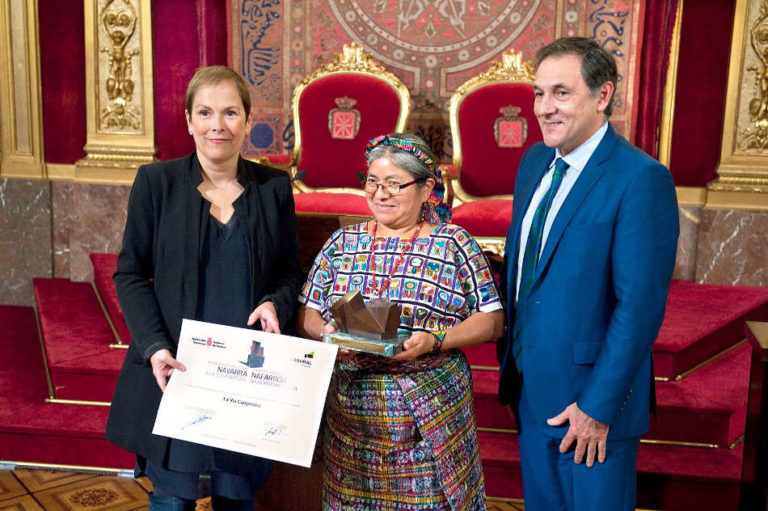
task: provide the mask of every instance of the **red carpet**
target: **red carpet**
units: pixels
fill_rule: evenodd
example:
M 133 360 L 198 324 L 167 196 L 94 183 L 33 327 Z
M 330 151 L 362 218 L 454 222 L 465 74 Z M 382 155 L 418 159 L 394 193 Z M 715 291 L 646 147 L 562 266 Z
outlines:
M 103 440 L 108 408 L 102 407 L 49 404 L 44 402 L 48 392 L 33 309 L 28 307 L 0 306 L 0 353 L 13 355 L 12 359 L 6 358 L 0 376 L 0 458 L 4 461 L 29 462 L 119 468 L 132 468 L 133 457 Z
M 716 444 L 721 447 L 727 447 L 735 441 L 744 433 L 745 427 L 751 358 L 751 345 L 744 343 L 695 371 L 681 381 L 667 382 L 657 382 L 658 419 L 652 418 L 651 429 L 644 437 L 685 442 L 696 442 Z
M 110 402 L 125 350 L 108 348 L 116 341 L 90 284 L 72 282 L 66 279 L 34 279 L 34 287 L 47 359 L 54 387 L 54 398 Z
M 682 380 L 671 382 L 657 382 L 658 419 L 652 418 L 651 429 L 644 438 L 671 441 L 705 443 L 726 447 L 744 433 L 747 401 L 747 393 L 751 352 L 750 344 L 742 343 L 736 348 L 701 368 Z M 478 426 L 497 429 L 516 429 L 514 420 L 506 408 L 499 405 L 497 399 L 498 371 L 474 369 L 473 379 Z
M 653 350 L 657 375 L 670 381 L 657 381 L 658 415 L 641 445 L 638 465 L 641 501 L 662 509 L 690 509 L 686 505 L 699 500 L 727 509 L 738 496 L 741 481 L 751 476 L 742 469 L 750 371 L 753 361 L 751 344 L 743 342 L 745 320 L 768 321 L 768 289 L 697 285 L 689 282 L 674 282 L 670 291 L 665 320 Z M 0 350 L 15 354 L 6 371 L 0 371 L 0 457 L 5 460 L 130 468 L 134 458 L 102 440 L 108 409 L 104 407 L 45 404 L 48 391 L 33 310 L 29 308 L 0 306 L 0 326 L 7 334 L 0 338 Z M 123 342 L 129 338 L 111 279 L 117 257 L 109 254 L 93 254 L 94 286 L 61 279 L 35 279 L 34 285 L 45 349 L 54 387 L 55 398 L 109 401 L 125 350 L 108 348 L 116 339 L 97 297 L 96 291 Z M 465 349 L 473 369 L 475 401 L 488 496 L 522 498 L 519 457 L 514 419 L 497 401 L 498 374 L 494 341 Z M 713 496 L 711 488 L 717 488 L 719 497 Z
M 703 285 L 685 281 L 673 281 L 668 298 L 665 317 L 658 337 L 654 345 L 654 367 L 656 376 L 672 379 L 744 338 L 743 328 L 744 321 L 768 317 L 768 288 Z

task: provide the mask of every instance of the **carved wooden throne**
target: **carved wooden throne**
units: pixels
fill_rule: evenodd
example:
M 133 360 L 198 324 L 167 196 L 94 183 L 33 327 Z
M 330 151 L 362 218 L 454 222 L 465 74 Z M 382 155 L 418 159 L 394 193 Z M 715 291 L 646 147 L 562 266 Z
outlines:
M 532 88 L 534 73 L 532 65 L 522 60 L 521 54 L 510 51 L 501 55 L 501 60 L 494 62 L 487 71 L 469 80 L 457 88 L 450 100 L 450 121 L 453 145 L 453 166 L 448 166 L 454 203 L 453 222 L 465 228 L 476 237 L 484 249 L 497 253 L 503 253 L 503 243 L 511 218 L 515 178 L 522 155 L 528 147 L 543 139 L 533 111 L 534 96 Z
M 306 172 L 303 177 L 294 181 L 296 212 L 302 214 L 335 215 L 370 215 L 360 183 L 359 173 L 366 171 L 365 152 L 366 144 L 373 137 L 405 129 L 410 109 L 410 97 L 408 89 L 396 76 L 389 72 L 358 45 L 354 43 L 344 46 L 342 52 L 336 55 L 333 62 L 322 66 L 303 79 L 296 87 L 292 99 L 292 107 L 295 130 L 295 144 L 289 171 L 294 178 L 301 169 Z

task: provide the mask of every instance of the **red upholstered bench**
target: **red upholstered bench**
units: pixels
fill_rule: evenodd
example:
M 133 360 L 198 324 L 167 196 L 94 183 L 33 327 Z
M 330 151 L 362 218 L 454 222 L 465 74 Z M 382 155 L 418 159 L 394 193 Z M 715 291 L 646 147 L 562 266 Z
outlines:
M 304 214 L 333 215 L 370 216 L 371 212 L 367 204 L 366 198 L 363 196 L 344 193 L 318 192 L 311 192 L 307 193 L 298 193 L 294 195 L 295 207 L 297 214 Z
M 484 199 L 465 203 L 453 208 L 452 222 L 464 228 L 475 237 L 504 237 L 511 222 L 512 212 L 512 199 Z

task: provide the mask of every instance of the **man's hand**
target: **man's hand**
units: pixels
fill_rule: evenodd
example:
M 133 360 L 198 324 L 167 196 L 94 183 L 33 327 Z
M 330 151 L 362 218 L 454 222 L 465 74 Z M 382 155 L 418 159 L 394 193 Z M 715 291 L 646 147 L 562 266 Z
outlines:
M 592 418 L 579 409 L 575 401 L 556 416 L 547 420 L 547 424 L 551 426 L 559 426 L 569 422 L 569 428 L 559 447 L 561 453 L 567 452 L 575 439 L 576 445 L 574 456 L 575 463 L 581 464 L 586 450 L 586 465 L 591 468 L 594 464 L 596 453 L 598 462 L 603 463 L 606 458 L 606 451 L 607 437 L 610 426 Z
M 166 387 L 167 378 L 172 374 L 175 369 L 185 372 L 186 368 L 184 365 L 176 360 L 168 349 L 160 349 L 151 356 L 150 361 L 153 374 L 161 391 L 164 392 Z

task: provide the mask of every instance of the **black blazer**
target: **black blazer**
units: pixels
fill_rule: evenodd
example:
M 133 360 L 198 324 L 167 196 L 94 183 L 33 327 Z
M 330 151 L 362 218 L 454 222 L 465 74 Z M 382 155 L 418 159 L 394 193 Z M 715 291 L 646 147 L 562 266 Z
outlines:
M 203 179 L 196 153 L 184 158 L 142 166 L 138 171 L 130 196 L 122 247 L 114 276 L 118 298 L 132 337 L 116 386 L 106 432 L 108 441 L 161 465 L 168 447 L 168 438 L 150 434 L 162 394 L 152 374 L 148 359 L 158 350 L 166 348 L 175 353 L 183 318 L 196 319 L 201 240 L 208 222 L 201 221 L 209 214 L 210 205 L 196 189 Z M 233 204 L 240 226 L 247 226 L 246 233 L 250 256 L 251 310 L 264 301 L 272 301 L 276 308 L 282 332 L 290 329 L 302 279 L 297 254 L 298 247 L 293 196 L 287 174 L 240 158 L 238 164 L 238 180 L 245 190 Z

